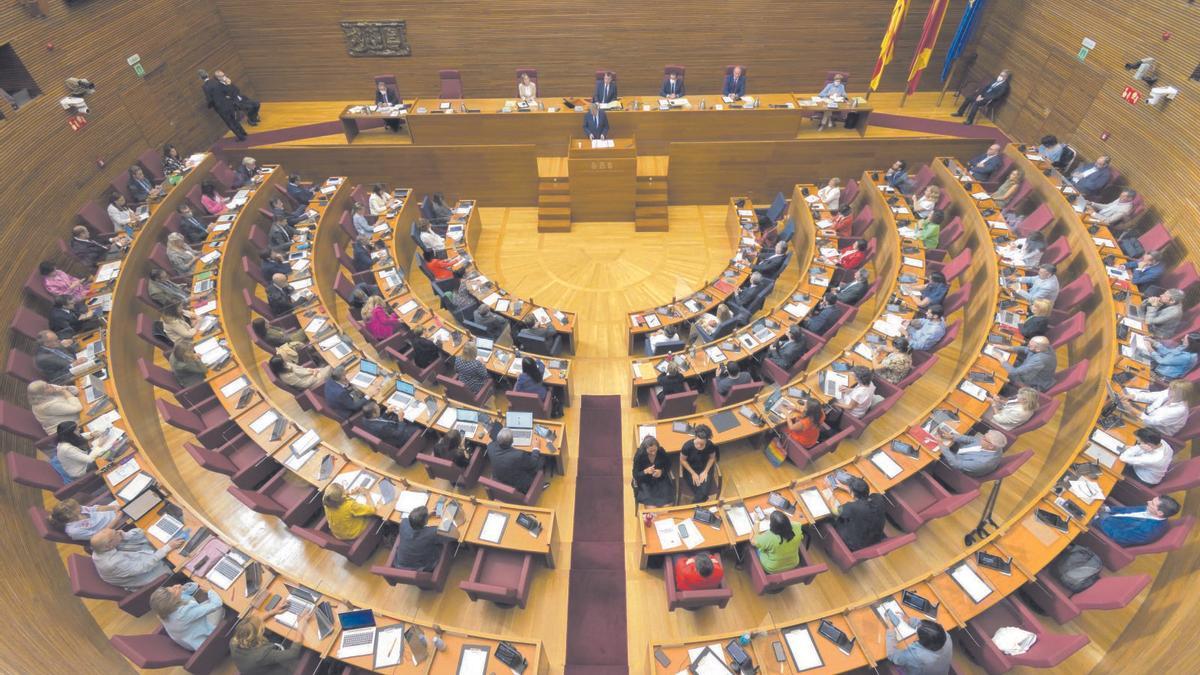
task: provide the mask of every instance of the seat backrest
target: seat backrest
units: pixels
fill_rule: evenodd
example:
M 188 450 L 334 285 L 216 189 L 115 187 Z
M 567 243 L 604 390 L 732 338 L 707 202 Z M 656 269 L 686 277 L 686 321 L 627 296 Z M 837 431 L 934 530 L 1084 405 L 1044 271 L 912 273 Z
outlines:
M 107 214 L 105 207 L 96 201 L 88 201 L 76 214 L 79 222 L 89 228 L 93 234 L 104 234 L 114 232 L 114 227 L 110 219 Z
M 31 340 L 36 341 L 38 333 L 48 328 L 48 322 L 46 318 L 40 314 L 23 305 L 19 307 L 10 324 L 10 330 Z
M 156 399 L 155 404 L 159 413 L 167 423 L 194 434 L 198 434 L 206 430 L 206 426 L 200 416 L 193 412 L 160 399 Z
M 440 91 L 440 98 L 445 99 L 458 99 L 463 98 L 463 87 L 459 71 L 455 69 L 445 69 L 439 71 Z
M 64 487 L 63 479 L 48 462 L 13 451 L 9 451 L 5 457 L 6 467 L 11 479 L 19 484 L 44 490 L 54 491 Z
M 1065 321 L 1059 323 L 1051 328 L 1047 333 L 1047 337 L 1051 342 L 1052 348 L 1057 348 L 1083 334 L 1085 319 L 1084 312 L 1080 311 L 1075 313 Z
M 1086 377 L 1087 371 L 1090 364 L 1090 360 L 1086 358 L 1073 364 L 1066 369 L 1058 371 L 1055 375 L 1055 383 L 1050 389 L 1045 392 L 1047 396 L 1054 396 L 1062 392 L 1069 390 L 1082 383 Z
M 1059 237 L 1046 247 L 1042 256 L 1041 263 L 1046 264 L 1059 264 L 1067 258 L 1070 252 L 1070 245 L 1066 237 Z
M 700 393 L 689 388 L 685 391 L 667 395 L 662 402 L 659 415 L 660 418 L 673 417 L 689 414 L 695 409 L 695 403 Z
M 161 388 L 173 393 L 178 392 L 181 388 L 174 376 L 171 372 L 151 362 L 142 357 L 138 357 L 137 362 L 137 367 L 141 377 L 156 387 Z
M 528 74 L 532 82 L 537 83 L 538 79 L 538 72 L 536 68 L 517 68 L 515 72 L 516 79 L 519 83 L 522 75 Z
M 9 349 L 9 354 L 6 365 L 6 370 L 7 374 L 27 384 L 33 381 L 43 379 L 42 375 L 36 366 L 33 357 L 14 347 Z
M 779 219 L 783 215 L 787 208 L 787 199 L 783 192 L 778 192 L 767 212 L 767 215 L 771 220 L 773 222 Z
M 956 291 L 947 295 L 943 300 L 943 308 L 944 316 L 952 314 L 960 308 L 964 306 L 973 289 L 973 284 L 969 282 L 961 284 Z
M 944 335 L 933 347 L 930 351 L 936 352 L 952 343 L 957 337 L 961 329 L 962 323 L 961 319 L 949 325 Z
M 1145 251 L 1157 251 L 1165 247 L 1171 243 L 1172 237 L 1170 233 L 1162 223 L 1157 223 L 1137 238 Z M 1141 199 L 1140 195 L 1135 199 Z
M 1178 288 L 1187 293 L 1196 285 L 1200 282 L 1200 275 L 1197 271 L 1194 263 L 1190 261 L 1183 261 L 1164 274 L 1160 281 L 1163 286 L 1167 288 Z
M 678 65 L 668 65 L 664 67 L 664 77 L 668 76 L 673 73 L 677 75 L 678 79 L 682 81 L 685 76 L 685 67 Z
M 1052 222 L 1054 217 L 1048 205 L 1043 203 L 1023 219 L 1020 224 L 1016 227 L 1015 232 L 1019 237 L 1025 237 L 1035 231 L 1039 231 L 1043 229 Z
M 1055 309 L 1062 309 L 1079 306 L 1090 298 L 1094 291 L 1094 286 L 1090 278 L 1085 275 L 1081 275 L 1061 288 L 1055 303 Z
M 856 179 L 849 179 L 846 184 L 839 201 L 840 204 L 851 204 L 859 193 L 859 185 Z
M 0 430 L 8 432 L 23 437 L 32 441 L 39 441 L 48 435 L 31 411 L 23 407 L 4 401 L 0 400 Z
M 918 170 L 913 178 L 912 186 L 914 194 L 919 194 L 934 180 L 934 173 L 928 164 L 924 164 Z

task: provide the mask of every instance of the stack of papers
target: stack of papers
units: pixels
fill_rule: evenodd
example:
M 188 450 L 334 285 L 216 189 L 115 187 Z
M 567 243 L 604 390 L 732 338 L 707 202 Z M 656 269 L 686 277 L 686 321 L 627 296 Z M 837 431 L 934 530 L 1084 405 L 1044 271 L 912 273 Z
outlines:
M 682 542 L 674 519 L 668 518 L 654 521 L 654 526 L 660 545 L 663 550 L 669 550 L 681 546 Z
M 814 518 L 818 518 L 830 515 L 832 512 L 817 488 L 810 488 L 800 492 L 799 496 L 808 511 Z
M 916 629 L 910 626 L 905 619 L 905 614 L 897 602 L 893 599 L 883 602 L 875 607 L 875 611 L 888 627 L 893 627 L 892 622 L 888 618 L 889 613 L 894 614 L 900 618 L 899 625 L 894 626 L 897 636 L 897 641 L 902 641 L 916 634 Z
M 887 478 L 892 479 L 899 475 L 903 470 L 901 466 L 889 455 L 883 451 L 879 451 L 870 456 L 871 461 Z

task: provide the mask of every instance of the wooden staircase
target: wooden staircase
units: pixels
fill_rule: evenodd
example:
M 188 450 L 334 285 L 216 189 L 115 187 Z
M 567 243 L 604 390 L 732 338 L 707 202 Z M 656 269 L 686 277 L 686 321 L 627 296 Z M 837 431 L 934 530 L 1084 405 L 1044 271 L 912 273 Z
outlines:
M 571 218 L 569 180 L 565 158 L 551 157 L 538 157 L 539 178 L 538 191 L 538 232 L 568 232 L 571 228 Z
M 635 231 L 662 232 L 668 231 L 668 183 L 667 178 L 668 156 L 646 156 L 638 158 L 638 168 L 635 203 Z

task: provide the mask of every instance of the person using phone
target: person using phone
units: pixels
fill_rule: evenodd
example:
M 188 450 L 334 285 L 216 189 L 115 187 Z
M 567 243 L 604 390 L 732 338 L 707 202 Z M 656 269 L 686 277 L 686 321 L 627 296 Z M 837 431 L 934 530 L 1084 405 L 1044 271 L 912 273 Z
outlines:
M 836 509 L 837 514 L 834 523 L 835 530 L 850 550 L 858 550 L 881 542 L 884 538 L 884 527 L 886 519 L 886 509 L 884 496 L 870 492 L 870 488 L 866 481 L 856 476 L 849 476 L 840 484 L 852 494 L 853 500 Z M 830 496 L 826 496 L 827 502 L 836 503 Z
M 230 643 L 230 654 L 240 675 L 276 675 L 280 673 L 293 673 L 296 669 L 296 665 L 303 653 L 303 640 L 293 639 L 286 648 L 282 644 L 269 640 L 264 630 L 266 621 L 288 611 L 289 607 L 287 603 L 282 603 L 267 611 L 254 611 L 249 614 L 238 624 Z M 300 615 L 297 624 L 298 634 L 303 636 L 316 615 L 311 610 Z
M 633 461 L 632 475 L 635 485 L 635 497 L 638 503 L 654 507 L 659 507 L 673 504 L 675 500 L 675 484 L 670 474 L 671 460 L 653 435 L 643 438 L 635 454 Z
M 806 448 L 811 448 L 819 442 L 821 427 L 824 417 L 822 409 L 818 401 L 814 399 L 809 398 L 804 400 L 802 410 L 793 410 L 787 419 L 787 432 L 790 439 L 794 442 Z

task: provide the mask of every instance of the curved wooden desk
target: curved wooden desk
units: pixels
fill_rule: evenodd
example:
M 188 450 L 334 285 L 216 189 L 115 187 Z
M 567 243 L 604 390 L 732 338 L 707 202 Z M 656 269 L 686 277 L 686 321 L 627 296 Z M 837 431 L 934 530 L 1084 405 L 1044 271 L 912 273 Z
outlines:
M 105 385 L 116 404 L 119 417 L 117 424 L 127 430 L 134 450 L 126 455 L 137 457 L 141 470 L 151 475 L 164 490 L 174 493 L 172 501 L 183 509 L 185 525 L 194 528 L 205 526 L 217 537 L 234 545 L 245 540 L 245 534 L 232 539 L 216 524 L 201 516 L 192 505 L 187 486 L 169 458 L 164 462 L 160 456 L 167 448 L 157 416 L 132 412 L 153 409 L 155 396 L 152 385 L 138 374 L 136 363 L 138 357 L 153 358 L 153 350 L 144 342 L 130 337 L 118 328 L 133 326 L 138 303 L 134 290 L 150 252 L 162 232 L 168 210 L 160 208 L 136 236 L 113 290 L 113 307 L 109 323 L 116 328 L 105 337 L 110 376 Z M 268 593 L 280 589 L 283 579 L 264 576 L 264 591 L 250 599 L 245 596 L 244 582 L 236 583 L 226 591 L 215 589 L 202 580 L 197 580 L 212 592 L 217 592 L 225 603 L 240 613 L 263 603 Z M 265 205 L 270 189 L 281 177 L 281 171 L 271 170 L 242 209 L 230 234 L 246 232 L 240 223 L 246 213 L 252 213 L 261 205 Z M 448 649 L 441 652 L 432 652 L 433 658 L 412 672 L 452 673 L 456 671 L 458 654 Z M 540 641 L 509 641 L 528 658 L 535 672 L 545 672 L 548 667 Z M 469 642 L 496 645 L 502 638 L 450 630 L 444 640 L 448 646 Z M 337 631 L 320 641 L 313 630 L 297 637 L 309 648 L 327 657 L 337 638 Z M 230 378 L 236 366 L 231 363 L 211 378 L 220 392 L 220 378 Z M 407 620 L 431 640 L 436 629 L 433 625 Z M 168 559 L 187 574 L 192 575 L 185 560 L 176 552 Z M 379 612 L 380 625 L 402 621 L 393 614 Z M 148 525 L 158 518 L 157 512 L 144 517 L 142 524 Z M 235 259 L 226 245 L 221 261 Z M 268 567 L 263 557 L 249 552 L 249 557 Z M 294 579 L 291 583 L 318 586 L 307 579 Z M 112 486 L 114 492 L 120 490 L 132 476 Z M 337 607 L 348 608 L 353 603 L 336 599 Z M 339 594 L 317 588 L 326 597 L 337 598 Z M 219 234 L 205 246 L 213 246 L 223 235 Z M 492 657 L 489 664 L 492 668 L 502 665 Z M 223 283 L 235 275 L 220 275 Z M 223 322 L 231 320 L 222 312 Z M 355 663 L 369 668 L 371 663 Z

